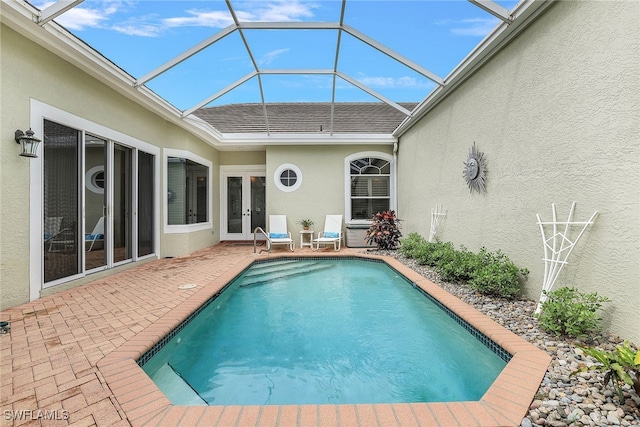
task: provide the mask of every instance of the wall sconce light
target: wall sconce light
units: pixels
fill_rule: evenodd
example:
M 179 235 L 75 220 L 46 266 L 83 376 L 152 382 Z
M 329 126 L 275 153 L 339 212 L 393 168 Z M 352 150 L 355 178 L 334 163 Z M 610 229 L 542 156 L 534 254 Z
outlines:
M 18 129 L 15 133 L 15 141 L 21 145 L 22 152 L 19 155 L 24 157 L 37 158 L 36 152 L 39 144 L 42 141 L 34 136 L 34 132 L 30 129 L 25 132 Z

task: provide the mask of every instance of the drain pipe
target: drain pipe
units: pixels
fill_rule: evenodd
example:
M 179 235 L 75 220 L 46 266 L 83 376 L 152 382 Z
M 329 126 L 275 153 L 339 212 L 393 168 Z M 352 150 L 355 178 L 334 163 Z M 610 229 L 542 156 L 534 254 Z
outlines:
M 393 169 L 392 173 L 393 181 L 393 193 L 394 197 L 393 204 L 395 206 L 396 214 L 398 214 L 397 210 L 398 208 L 398 195 L 397 188 L 398 190 L 397 177 L 397 160 L 398 144 L 397 140 L 393 145 Z

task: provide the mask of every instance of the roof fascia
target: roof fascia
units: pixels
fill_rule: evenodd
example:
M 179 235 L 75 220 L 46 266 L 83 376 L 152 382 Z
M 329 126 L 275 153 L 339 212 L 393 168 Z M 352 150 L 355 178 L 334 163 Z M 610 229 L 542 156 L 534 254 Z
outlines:
M 400 137 L 412 127 L 431 110 L 441 102 L 461 84 L 469 78 L 487 62 L 506 46 L 550 7 L 555 4 L 556 0 L 525 0 L 517 5 L 512 13 L 513 19 L 511 24 L 502 22 L 468 55 L 454 69 L 444 80 L 444 85 L 436 88 L 419 104 L 412 110 L 412 115 L 407 117 L 396 129 L 393 133 L 394 136 Z
M 294 134 L 282 133 L 266 135 L 249 133 L 236 133 L 230 134 L 223 134 L 224 143 L 218 149 L 225 150 L 234 150 L 240 147 L 260 147 L 264 148 L 268 146 L 294 145 L 298 146 L 315 145 L 391 145 L 397 142 L 397 138 L 389 134 L 332 134 L 328 133 L 308 134 Z

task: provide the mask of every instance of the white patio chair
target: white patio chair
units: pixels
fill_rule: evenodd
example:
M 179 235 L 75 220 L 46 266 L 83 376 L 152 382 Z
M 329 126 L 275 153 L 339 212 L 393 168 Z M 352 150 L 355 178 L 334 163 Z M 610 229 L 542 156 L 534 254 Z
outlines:
M 104 242 L 104 216 L 101 216 L 97 222 L 91 234 L 85 234 L 85 242 L 91 244 L 87 250 L 88 252 L 92 250 L 96 242 Z
M 316 245 L 314 251 L 319 249 L 320 245 L 333 245 L 335 251 L 339 251 L 341 248 L 341 243 L 343 238 L 342 225 L 342 215 L 327 215 L 325 221 L 324 230 L 318 233 L 318 237 L 311 242 Z
M 292 253 L 294 249 L 294 242 L 287 228 L 287 219 L 286 215 L 269 215 L 269 224 L 267 236 L 267 248 L 270 252 L 273 245 L 287 245 Z

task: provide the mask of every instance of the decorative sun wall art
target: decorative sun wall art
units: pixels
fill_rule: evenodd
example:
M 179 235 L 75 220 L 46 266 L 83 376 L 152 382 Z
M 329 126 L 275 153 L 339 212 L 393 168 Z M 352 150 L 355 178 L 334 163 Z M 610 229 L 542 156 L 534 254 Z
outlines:
M 486 191 L 485 186 L 486 168 L 486 164 L 483 153 L 477 150 L 475 142 L 474 142 L 467 159 L 464 163 L 465 167 L 464 166 L 463 176 L 466 181 L 471 193 L 474 191 L 482 192 Z

